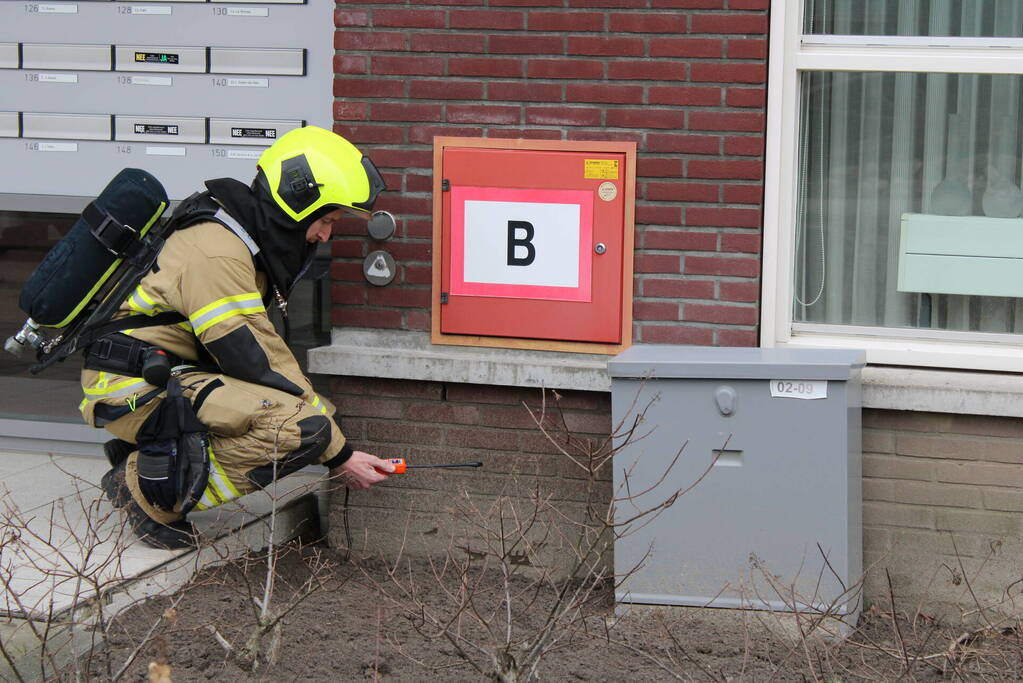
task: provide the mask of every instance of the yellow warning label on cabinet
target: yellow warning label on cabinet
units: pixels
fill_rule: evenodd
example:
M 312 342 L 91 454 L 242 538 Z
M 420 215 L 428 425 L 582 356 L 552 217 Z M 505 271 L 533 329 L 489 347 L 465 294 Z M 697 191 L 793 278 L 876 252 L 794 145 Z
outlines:
M 589 179 L 619 179 L 619 161 L 615 159 L 584 159 L 584 178 Z

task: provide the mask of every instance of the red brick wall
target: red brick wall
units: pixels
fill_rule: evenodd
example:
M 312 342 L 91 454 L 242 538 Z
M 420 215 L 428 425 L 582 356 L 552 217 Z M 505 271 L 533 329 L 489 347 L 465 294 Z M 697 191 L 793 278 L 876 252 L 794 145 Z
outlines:
M 427 330 L 430 326 L 432 141 L 434 135 L 586 140 L 629 140 L 638 143 L 635 274 L 634 341 L 732 346 L 757 345 L 767 40 L 769 0 L 447 0 L 415 2 L 375 2 L 339 2 L 335 15 L 335 129 L 365 150 L 383 170 L 391 191 L 378 204 L 399 217 L 399 233 L 383 245 L 367 240 L 363 227 L 351 224 L 334 244 L 333 323 L 343 326 Z M 360 262 L 368 251 L 384 247 L 397 259 L 401 271 L 391 286 L 366 287 Z
M 483 461 L 482 469 L 414 470 L 405 475 L 394 476 L 368 490 L 351 493 L 348 520 L 355 548 L 379 554 L 425 554 L 441 552 L 458 529 L 451 510 L 471 492 L 474 503 L 485 509 L 499 497 L 508 497 L 528 505 L 529 496 L 538 490 L 567 518 L 583 519 L 587 501 L 606 511 L 610 498 L 611 465 L 607 463 L 590 483 L 583 470 L 560 452 L 562 448 L 579 458 L 582 453 L 604 449 L 611 431 L 610 394 L 601 392 L 547 392 L 546 424 L 554 443 L 540 431 L 526 406 L 537 412 L 545 402 L 540 390 L 479 385 L 345 377 L 332 380 L 331 393 L 343 418 L 342 427 L 353 447 L 383 457 L 402 457 L 412 464 Z M 346 546 L 343 493 L 336 490 L 330 506 L 330 543 L 335 547 Z M 545 549 L 552 566 L 560 566 L 565 558 L 557 559 L 567 538 L 550 538 Z

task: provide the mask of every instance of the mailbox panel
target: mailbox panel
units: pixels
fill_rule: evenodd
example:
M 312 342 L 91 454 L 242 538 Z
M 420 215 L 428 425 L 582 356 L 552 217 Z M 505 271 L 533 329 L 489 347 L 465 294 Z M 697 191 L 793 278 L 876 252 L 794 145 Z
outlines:
M 0 137 L 20 137 L 20 117 L 18 112 L 0 112 Z
M 0 43 L 0 69 L 18 69 L 20 64 L 19 55 L 19 43 Z
M 111 49 L 109 45 L 46 44 L 39 43 L 23 43 L 22 48 L 22 69 L 53 69 L 107 71 L 111 70 Z
M 300 76 L 305 74 L 305 50 L 300 48 L 290 49 L 250 48 L 227 48 L 215 47 L 210 49 L 210 72 L 224 74 L 275 75 L 287 75 Z
M 22 137 L 79 140 L 111 140 L 111 119 L 110 115 L 43 113 L 36 113 L 24 112 L 22 116 L 23 126 Z
M 439 305 L 439 333 L 446 334 L 623 345 L 624 262 L 632 260 L 631 247 L 626 255 L 627 156 L 624 152 L 563 149 L 510 149 L 447 146 L 442 159 L 442 254 Z
M 0 116 L 0 156 L 18 172 L 0 175 L 0 203 L 9 210 L 78 212 L 123 167 L 143 167 L 158 177 L 174 202 L 195 192 L 197 179 L 224 177 L 251 178 L 259 148 L 271 144 L 280 125 L 299 120 L 325 128 L 332 127 L 334 4 L 325 2 L 208 2 L 204 0 L 40 0 L 0 0 L 0 110 L 16 113 Z M 18 139 L 20 112 L 101 115 L 118 119 L 184 118 L 210 122 L 211 128 L 178 125 L 178 136 L 167 132 L 135 133 L 122 127 L 118 141 L 88 137 Z M 217 121 L 256 119 L 235 137 L 228 123 L 215 143 L 208 144 Z M 235 53 L 241 61 L 234 65 L 221 63 L 224 73 L 208 73 L 214 49 L 218 59 Z M 266 73 L 242 74 L 245 69 Z M 22 67 L 23 44 L 26 64 Z

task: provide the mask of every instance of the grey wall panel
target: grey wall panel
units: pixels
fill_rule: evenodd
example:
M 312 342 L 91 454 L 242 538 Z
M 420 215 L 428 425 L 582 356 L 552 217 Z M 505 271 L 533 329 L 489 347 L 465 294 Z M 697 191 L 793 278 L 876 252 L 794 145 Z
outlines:
M 52 43 L 22 43 L 22 69 L 58 69 L 80 71 L 110 71 L 112 64 L 111 45 L 66 44 Z
M 108 114 L 116 116 L 235 120 L 304 121 L 327 128 L 332 127 L 333 81 L 333 2 L 277 3 L 78 1 L 75 13 L 46 14 L 25 12 L 24 3 L 0 1 L 0 65 L 5 45 L 74 42 L 81 44 L 133 47 L 179 46 L 197 48 L 277 49 L 306 50 L 306 75 L 242 74 L 217 74 L 171 71 L 158 64 L 149 71 L 45 70 L 0 68 L 0 90 L 5 111 Z M 255 172 L 255 162 L 262 145 L 250 138 L 219 138 L 216 144 L 171 142 L 185 155 L 167 156 L 156 153 L 167 147 L 157 140 L 80 141 L 73 152 L 70 144 L 39 145 L 37 141 L 0 136 L 0 155 L 22 172 L 0 175 L 0 204 L 4 195 L 23 197 L 39 196 L 39 211 L 52 205 L 44 195 L 94 197 L 114 174 L 126 165 L 148 169 L 164 183 L 171 198 L 179 200 L 202 188 L 203 179 L 232 176 L 249 183 Z M 135 8 L 166 10 L 171 13 L 136 14 Z
M 76 140 L 111 140 L 111 117 L 107 115 L 47 113 L 23 112 L 23 129 L 22 136 L 26 138 L 42 138 Z
M 19 44 L 16 42 L 11 42 L 7 43 L 0 43 L 0 68 L 5 69 L 15 69 L 19 68 Z
M 20 133 L 19 112 L 0 112 L 0 137 L 18 137 Z

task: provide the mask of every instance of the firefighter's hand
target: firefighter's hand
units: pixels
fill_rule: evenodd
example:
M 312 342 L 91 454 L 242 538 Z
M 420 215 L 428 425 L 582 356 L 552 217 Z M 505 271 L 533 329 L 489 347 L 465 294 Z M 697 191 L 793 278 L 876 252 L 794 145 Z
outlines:
M 331 470 L 331 476 L 337 477 L 353 490 L 368 489 L 371 485 L 386 480 L 389 473 L 394 472 L 394 465 L 388 461 L 367 453 L 359 451 L 354 451 L 350 458 L 341 465 Z

